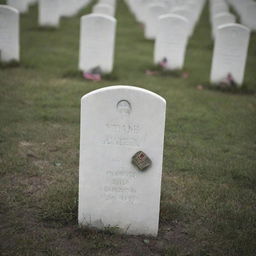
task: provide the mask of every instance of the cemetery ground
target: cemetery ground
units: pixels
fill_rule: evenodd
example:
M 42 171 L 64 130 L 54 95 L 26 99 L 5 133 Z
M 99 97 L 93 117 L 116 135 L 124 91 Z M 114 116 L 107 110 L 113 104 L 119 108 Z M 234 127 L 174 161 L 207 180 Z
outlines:
M 256 37 L 255 32 L 251 37 L 245 77 L 246 88 L 238 91 L 226 91 L 209 89 L 208 85 L 213 45 L 211 38 L 208 10 L 206 6 L 195 32 L 189 42 L 184 71 L 188 73 L 162 74 L 152 76 L 144 74 L 146 69 L 153 69 L 153 42 L 144 39 L 141 26 L 136 23 L 123 1 L 118 0 L 116 53 L 113 73 L 100 82 L 85 81 L 77 70 L 78 62 L 79 30 L 79 16 L 62 19 L 60 29 L 42 29 L 37 26 L 37 6 L 31 7 L 29 13 L 21 16 L 21 65 L 6 66 L 2 65 L 0 69 L 0 108 L 1 120 L 0 125 L 1 205 L 0 214 L 1 222 L 0 241 L 1 255 L 123 255 L 139 256 L 148 255 L 253 256 L 256 252 L 256 188 L 256 135 L 256 101 L 255 97 Z M 118 227 L 107 228 L 104 232 L 79 228 L 77 224 L 78 173 L 80 118 L 80 98 L 87 93 L 105 86 L 122 84 L 141 87 L 152 91 L 164 97 L 167 102 L 167 111 L 159 234 L 157 238 L 138 236 L 118 235 Z M 91 5 L 80 13 L 80 16 L 90 12 Z

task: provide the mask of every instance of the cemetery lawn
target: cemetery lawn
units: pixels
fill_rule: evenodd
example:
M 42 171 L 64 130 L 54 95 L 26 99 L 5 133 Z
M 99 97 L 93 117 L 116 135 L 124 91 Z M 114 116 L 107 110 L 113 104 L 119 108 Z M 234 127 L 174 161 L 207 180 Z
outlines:
M 189 43 L 183 77 L 180 73 L 151 76 L 145 74 L 145 69 L 152 69 L 153 49 L 153 42 L 144 40 L 142 27 L 136 23 L 123 1 L 118 0 L 117 18 L 118 22 L 114 72 L 101 82 L 89 82 L 84 80 L 77 70 L 78 62 L 79 30 L 79 16 L 90 12 L 92 4 L 75 17 L 62 19 L 60 29 L 42 29 L 37 27 L 37 7 L 33 6 L 27 14 L 21 16 L 21 65 L 0 66 L 0 170 L 1 202 L 0 215 L 1 219 L 0 244 L 1 255 L 89 255 L 148 256 L 152 255 L 181 256 L 189 255 L 200 256 L 255 256 L 256 250 L 256 157 L 256 100 L 255 96 L 256 34 L 252 33 L 245 77 L 246 88 L 240 91 L 224 91 L 208 89 L 213 44 L 211 38 L 207 5 Z M 77 228 L 77 208 L 80 112 L 80 99 L 84 94 L 108 85 L 134 85 L 150 90 L 163 96 L 167 102 L 167 112 L 159 236 L 155 238 L 139 236 L 127 236 L 118 234 L 118 229 L 109 228 L 102 232 Z

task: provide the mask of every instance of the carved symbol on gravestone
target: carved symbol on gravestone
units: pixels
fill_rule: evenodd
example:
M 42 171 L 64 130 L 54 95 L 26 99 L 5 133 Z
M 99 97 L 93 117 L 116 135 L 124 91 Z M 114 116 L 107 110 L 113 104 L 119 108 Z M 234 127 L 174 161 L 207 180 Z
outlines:
M 150 158 L 142 151 L 138 151 L 132 158 L 132 163 L 141 170 L 144 170 L 151 166 L 152 162 Z
M 117 105 L 117 109 L 119 113 L 124 114 L 130 114 L 131 110 L 131 104 L 126 100 L 122 100 L 118 102 Z

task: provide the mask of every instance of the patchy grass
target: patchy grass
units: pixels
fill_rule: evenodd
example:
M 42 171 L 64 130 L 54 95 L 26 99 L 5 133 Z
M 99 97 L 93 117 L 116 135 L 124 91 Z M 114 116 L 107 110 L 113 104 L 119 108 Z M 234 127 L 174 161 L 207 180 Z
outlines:
M 177 74 L 149 76 L 145 74 L 145 70 L 153 66 L 153 42 L 143 39 L 143 30 L 128 11 L 123 1 L 118 1 L 117 17 L 118 21 L 114 72 L 100 82 L 85 81 L 77 70 L 78 60 L 79 16 L 90 12 L 91 5 L 75 17 L 62 19 L 60 28 L 56 30 L 40 29 L 37 24 L 37 7 L 33 6 L 29 13 L 21 16 L 21 62 L 19 66 L 6 67 L 0 66 L 0 163 L 1 187 L 0 202 L 1 230 L 0 234 L 2 255 L 127 255 L 137 256 L 150 255 L 182 256 L 186 255 L 203 256 L 255 256 L 256 217 L 255 213 L 256 193 L 255 188 L 256 178 L 255 165 L 256 139 L 255 135 L 256 125 L 255 73 L 256 59 L 255 46 L 256 34 L 252 32 L 245 76 L 246 91 L 208 90 L 213 43 L 211 39 L 207 5 L 195 32 L 189 42 L 184 70 Z M 125 84 L 139 86 L 162 95 L 167 101 L 167 112 L 159 237 L 155 238 L 119 235 L 116 229 L 108 228 L 104 232 L 88 229 L 80 229 L 77 224 L 77 204 L 80 113 L 80 98 L 90 91 L 114 84 Z M 186 71 L 186 77 L 181 76 Z

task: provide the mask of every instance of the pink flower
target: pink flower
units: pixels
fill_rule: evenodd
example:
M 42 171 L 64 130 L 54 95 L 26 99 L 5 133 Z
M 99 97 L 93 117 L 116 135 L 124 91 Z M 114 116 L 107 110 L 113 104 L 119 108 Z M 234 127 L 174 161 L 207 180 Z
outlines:
M 94 74 L 85 72 L 84 74 L 83 72 L 83 77 L 88 80 L 97 81 L 101 81 L 101 75 L 99 74 Z

